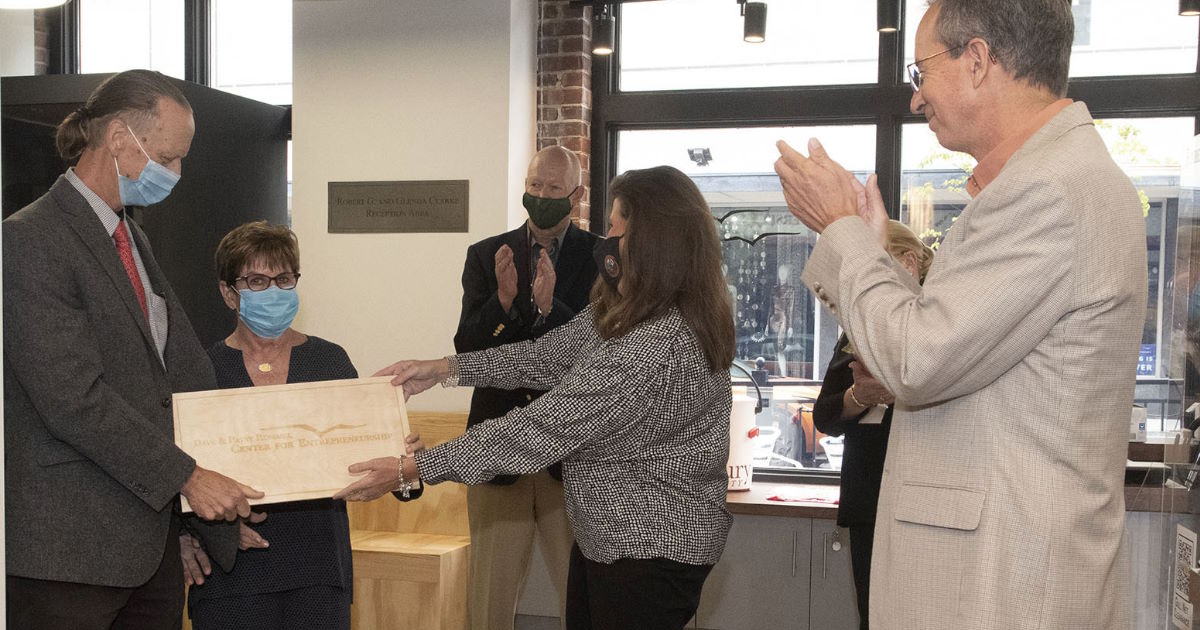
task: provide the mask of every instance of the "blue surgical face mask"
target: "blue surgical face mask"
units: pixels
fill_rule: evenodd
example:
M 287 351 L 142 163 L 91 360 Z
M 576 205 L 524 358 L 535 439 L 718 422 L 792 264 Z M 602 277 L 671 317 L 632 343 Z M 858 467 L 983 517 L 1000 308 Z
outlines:
M 298 295 L 296 289 L 285 290 L 273 285 L 262 291 L 252 291 L 248 289 L 239 289 L 240 301 L 238 312 L 239 317 L 252 333 L 261 338 L 278 339 L 292 323 L 298 311 Z
M 137 180 L 133 180 L 121 174 L 117 165 L 119 190 L 122 204 L 126 206 L 148 206 L 159 202 L 165 199 L 179 180 L 180 176 L 152 159 L 144 149 L 131 128 L 127 125 L 129 131 L 139 149 L 147 159 L 147 163 Z M 114 164 L 118 163 L 114 156 Z

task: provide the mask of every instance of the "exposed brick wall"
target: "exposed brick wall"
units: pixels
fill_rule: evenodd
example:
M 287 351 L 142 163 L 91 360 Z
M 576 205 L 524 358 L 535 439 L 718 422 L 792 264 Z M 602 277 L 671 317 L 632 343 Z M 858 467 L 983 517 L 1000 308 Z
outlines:
M 575 152 L 582 164 L 582 182 L 586 193 L 575 218 L 585 230 L 589 226 L 590 208 L 590 187 L 591 65 L 591 8 L 583 5 L 570 6 L 568 0 L 539 0 L 537 148 L 560 145 Z
M 46 74 L 48 69 L 49 60 L 48 39 L 48 23 L 46 17 L 46 10 L 34 10 L 34 44 L 35 48 L 34 53 L 34 74 L 39 75 Z

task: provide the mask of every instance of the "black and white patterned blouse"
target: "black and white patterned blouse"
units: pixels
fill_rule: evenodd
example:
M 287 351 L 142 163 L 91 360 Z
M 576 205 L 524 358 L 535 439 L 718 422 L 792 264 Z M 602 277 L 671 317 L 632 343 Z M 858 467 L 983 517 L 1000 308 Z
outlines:
M 526 341 L 451 357 L 451 371 L 461 385 L 551 390 L 529 405 L 475 426 L 459 437 L 415 456 L 422 479 L 428 484 L 449 480 L 478 485 L 499 474 L 529 474 L 562 460 L 566 507 L 581 552 L 591 560 L 607 563 L 623 558 L 663 558 L 691 564 L 715 564 L 721 555 L 732 519 L 726 508 L 727 465 L 731 400 L 729 375 L 726 371 L 710 372 L 696 338 L 676 309 L 619 337 L 602 341 L 594 327 L 591 306 L 566 324 L 533 341 Z

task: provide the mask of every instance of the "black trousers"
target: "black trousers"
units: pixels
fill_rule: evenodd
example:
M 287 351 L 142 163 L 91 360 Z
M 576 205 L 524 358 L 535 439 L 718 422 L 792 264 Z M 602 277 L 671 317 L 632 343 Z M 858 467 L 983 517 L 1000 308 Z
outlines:
M 173 516 L 162 558 L 157 570 L 146 583 L 136 587 L 124 588 L 8 576 L 6 581 L 7 615 L 7 628 L 26 630 L 177 630 L 181 627 L 184 592 L 182 565 L 180 557 L 178 519 Z
M 871 561 L 874 532 L 874 523 L 862 525 L 852 525 L 848 527 L 850 538 L 852 567 L 857 599 L 857 603 L 860 619 L 859 630 L 868 630 L 868 613 Z
M 662 558 L 648 559 L 621 559 L 609 565 L 589 560 L 581 552 L 578 545 L 573 545 L 569 568 L 565 625 L 567 630 L 682 630 L 695 613 L 699 603 L 703 584 L 713 565 L 691 565 Z
M 194 630 L 351 630 L 351 592 L 336 586 L 321 585 L 305 587 L 282 592 L 248 595 L 244 597 L 228 597 L 206 598 L 191 602 L 190 617 Z

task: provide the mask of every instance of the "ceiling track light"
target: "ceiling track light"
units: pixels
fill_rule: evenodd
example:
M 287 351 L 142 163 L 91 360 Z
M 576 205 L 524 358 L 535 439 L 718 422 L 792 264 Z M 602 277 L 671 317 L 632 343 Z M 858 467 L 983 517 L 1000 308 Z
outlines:
M 612 54 L 615 45 L 616 27 L 616 21 L 610 4 L 593 5 L 592 55 L 606 56 Z
M 741 7 L 741 13 L 744 18 L 744 41 L 750 43 L 760 43 L 765 42 L 767 11 L 767 5 L 762 2 L 749 2 L 745 0 L 738 0 Z
M 877 31 L 881 33 L 891 33 L 899 31 L 901 26 L 901 4 L 900 0 L 877 0 Z
M 1200 0 L 1180 0 L 1179 7 L 1179 16 L 1195 16 L 1200 15 Z

